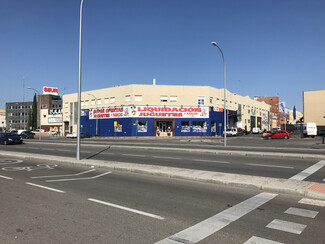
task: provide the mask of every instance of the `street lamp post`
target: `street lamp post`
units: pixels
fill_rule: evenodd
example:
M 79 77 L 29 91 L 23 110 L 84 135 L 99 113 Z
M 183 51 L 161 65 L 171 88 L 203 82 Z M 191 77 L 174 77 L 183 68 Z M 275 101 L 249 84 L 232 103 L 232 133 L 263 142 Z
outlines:
M 98 135 L 98 118 L 96 115 L 96 135 Z M 97 98 L 92 94 L 88 93 L 87 94 L 94 97 L 95 98 L 96 108 L 98 110 Z
M 38 93 L 40 100 L 39 99 L 40 103 L 40 110 L 39 119 L 40 121 L 39 122 L 40 126 L 39 137 L 40 142 L 41 140 L 41 113 L 42 105 L 41 98 L 40 94 L 38 90 L 30 87 L 27 87 L 27 89 L 30 89 L 36 91 Z
M 226 106 L 226 65 L 224 57 L 224 55 L 221 49 L 217 44 L 216 42 L 211 42 L 212 45 L 217 47 L 219 50 L 222 56 L 224 68 L 224 145 L 226 148 L 226 126 L 227 120 L 226 122 L 227 116 L 226 118 L 227 113 Z
M 80 136 L 81 118 L 81 64 L 82 56 L 81 58 L 82 50 L 82 14 L 83 0 L 81 0 L 80 9 L 80 15 L 79 42 L 79 63 L 78 82 L 78 101 L 77 108 L 78 112 L 77 131 L 77 152 L 76 159 L 79 160 L 80 160 Z

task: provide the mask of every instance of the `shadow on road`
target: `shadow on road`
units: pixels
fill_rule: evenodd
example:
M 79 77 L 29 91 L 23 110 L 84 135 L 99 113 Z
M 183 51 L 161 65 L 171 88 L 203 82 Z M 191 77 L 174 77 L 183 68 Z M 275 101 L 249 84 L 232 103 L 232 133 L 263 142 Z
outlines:
M 108 146 L 108 147 L 90 156 L 85 159 L 90 159 L 108 150 L 108 148 L 109 150 L 111 146 Z

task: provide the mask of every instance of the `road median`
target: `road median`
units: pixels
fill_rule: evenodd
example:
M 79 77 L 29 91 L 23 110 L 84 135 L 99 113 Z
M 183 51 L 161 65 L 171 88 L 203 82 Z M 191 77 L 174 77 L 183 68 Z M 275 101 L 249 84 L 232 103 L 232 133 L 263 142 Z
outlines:
M 93 166 L 102 168 L 104 167 L 112 170 L 159 176 L 178 179 L 183 179 L 209 183 L 251 188 L 281 193 L 294 194 L 321 200 L 325 200 L 325 192 L 322 192 L 325 187 L 324 185 L 313 182 L 292 180 L 267 177 L 263 177 L 246 175 L 196 170 L 162 166 L 138 164 L 122 162 L 87 159 L 77 160 L 73 158 L 38 154 L 22 153 L 16 152 L 0 151 L 0 155 L 4 157 L 12 157 L 24 159 L 39 160 L 46 160 L 46 162 L 51 162 L 76 165 Z

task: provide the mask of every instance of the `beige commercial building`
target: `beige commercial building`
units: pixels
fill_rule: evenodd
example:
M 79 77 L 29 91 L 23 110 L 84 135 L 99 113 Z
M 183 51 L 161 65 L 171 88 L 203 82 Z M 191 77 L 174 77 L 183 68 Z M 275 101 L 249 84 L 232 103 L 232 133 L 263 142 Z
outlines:
M 312 122 L 316 123 L 318 129 L 325 129 L 325 90 L 316 90 L 314 91 L 304 91 L 303 94 L 303 113 L 304 121 L 305 123 Z
M 222 112 L 224 105 L 224 90 L 215 88 L 208 86 L 188 86 L 166 85 L 134 85 L 134 84 L 94 90 L 82 92 L 81 97 L 81 108 L 83 111 L 102 108 L 116 108 L 128 106 L 132 106 L 181 107 L 206 107 L 211 110 Z M 256 101 L 247 96 L 242 96 L 226 91 L 226 99 L 228 114 L 228 120 L 227 127 L 239 127 L 249 131 L 254 127 L 259 127 L 262 129 L 269 129 L 269 118 L 270 106 L 264 102 Z M 77 93 L 72 94 L 67 94 L 63 95 L 62 110 L 64 132 L 76 132 L 77 122 Z
M 0 109 L 0 131 L 4 131 L 6 127 L 6 111 L 4 109 Z

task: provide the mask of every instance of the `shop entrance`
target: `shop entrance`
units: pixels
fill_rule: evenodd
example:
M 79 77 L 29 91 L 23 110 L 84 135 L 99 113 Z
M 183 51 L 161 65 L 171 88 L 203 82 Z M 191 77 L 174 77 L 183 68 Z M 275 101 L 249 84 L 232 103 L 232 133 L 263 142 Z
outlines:
M 155 135 L 158 136 L 174 136 L 174 120 L 166 119 L 155 119 L 155 129 L 156 127 Z

